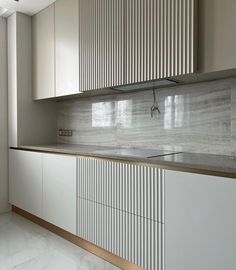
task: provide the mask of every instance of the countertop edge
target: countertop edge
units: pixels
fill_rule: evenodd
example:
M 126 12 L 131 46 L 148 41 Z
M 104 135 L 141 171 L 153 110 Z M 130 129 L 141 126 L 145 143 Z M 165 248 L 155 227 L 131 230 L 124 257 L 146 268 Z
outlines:
M 159 161 L 151 160 L 147 158 L 134 158 L 114 157 L 110 157 L 105 155 L 99 154 L 79 152 L 75 153 L 69 151 L 59 150 L 52 150 L 34 149 L 30 147 L 10 147 L 10 149 L 15 150 L 27 151 L 32 152 L 52 154 L 67 155 L 67 156 L 84 157 L 94 159 L 100 159 L 124 163 L 139 165 L 148 166 L 150 167 L 162 169 L 182 172 L 198 174 L 213 176 L 221 177 L 230 178 L 236 179 L 236 172 L 227 172 L 220 170 L 214 170 L 191 166 L 187 164 L 185 165 L 178 163 L 172 164 L 172 162 L 164 161 Z

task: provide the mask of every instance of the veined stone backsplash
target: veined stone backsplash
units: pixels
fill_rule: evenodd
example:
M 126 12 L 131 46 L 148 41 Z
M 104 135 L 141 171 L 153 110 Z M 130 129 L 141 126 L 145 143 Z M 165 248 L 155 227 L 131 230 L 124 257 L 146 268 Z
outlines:
M 153 103 L 153 94 L 152 90 L 133 93 L 129 93 L 95 97 L 62 101 L 58 103 L 58 129 L 73 129 L 73 137 L 58 137 L 58 143 L 85 144 L 124 147 L 129 147 L 161 149 L 190 152 L 219 154 L 226 155 L 236 155 L 236 78 L 231 79 L 219 80 L 214 81 L 161 89 L 156 89 L 156 94 L 159 108 L 161 113 L 156 112 L 153 119 L 150 112 Z

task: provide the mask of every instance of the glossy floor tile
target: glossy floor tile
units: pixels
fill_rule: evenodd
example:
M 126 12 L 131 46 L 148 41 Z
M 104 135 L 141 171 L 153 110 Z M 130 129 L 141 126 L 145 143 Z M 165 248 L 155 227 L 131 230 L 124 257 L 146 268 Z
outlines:
M 19 270 L 79 270 L 118 270 L 118 268 L 76 246 L 52 233 L 37 225 L 32 223 L 16 214 L 12 213 L 0 215 L 0 270 L 10 270 L 14 269 Z

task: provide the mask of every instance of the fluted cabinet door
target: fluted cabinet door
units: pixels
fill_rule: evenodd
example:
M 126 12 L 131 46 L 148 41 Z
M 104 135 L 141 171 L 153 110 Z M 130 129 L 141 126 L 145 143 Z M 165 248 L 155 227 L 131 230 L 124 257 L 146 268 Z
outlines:
M 79 67 L 80 89 L 83 91 L 110 87 L 112 86 L 124 84 L 123 76 L 124 74 L 123 69 L 124 65 L 123 60 L 124 46 L 124 11 L 123 13 L 124 5 L 124 0 L 79 0 Z
M 61 96 L 66 95 L 75 94 L 79 92 L 79 86 L 78 65 L 79 67 L 78 52 L 78 0 L 57 0 L 55 4 L 55 68 L 56 74 L 55 78 L 56 96 Z
M 125 72 L 127 84 L 164 78 L 180 75 L 192 73 L 196 71 L 196 30 L 197 0 L 125 0 L 125 15 L 126 19 L 125 30 L 125 41 L 126 47 L 125 56 Z
M 122 258 L 147 270 L 163 270 L 163 235 L 164 225 L 160 223 L 110 207 L 100 204 L 79 198 L 78 199 L 78 211 L 78 236 Z
M 80 168 L 78 172 L 78 191 L 77 193 L 79 197 L 127 212 L 160 222 L 163 222 L 164 218 L 163 203 L 163 194 L 164 190 L 162 170 L 155 168 L 147 167 L 133 164 L 121 163 L 111 161 L 82 158 L 78 158 L 78 167 Z
M 148 270 L 163 270 L 164 252 L 163 247 L 164 215 L 163 202 L 164 186 L 162 170 L 138 165 L 86 158 L 78 158 L 77 213 L 77 230 L 78 236 L 97 245 L 122 258 L 140 266 Z

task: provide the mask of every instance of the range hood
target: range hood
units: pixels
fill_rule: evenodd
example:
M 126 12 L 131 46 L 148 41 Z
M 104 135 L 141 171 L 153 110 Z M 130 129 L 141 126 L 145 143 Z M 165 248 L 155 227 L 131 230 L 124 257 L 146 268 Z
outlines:
M 179 82 L 172 79 L 160 79 L 162 80 L 157 80 L 144 82 L 132 84 L 124 85 L 120 86 L 112 87 L 113 90 L 122 91 L 130 91 L 145 90 L 157 88 L 168 86 L 170 86 L 178 84 Z

